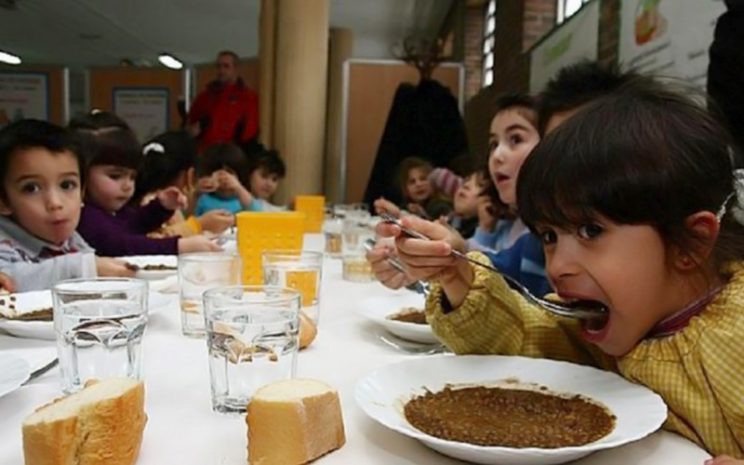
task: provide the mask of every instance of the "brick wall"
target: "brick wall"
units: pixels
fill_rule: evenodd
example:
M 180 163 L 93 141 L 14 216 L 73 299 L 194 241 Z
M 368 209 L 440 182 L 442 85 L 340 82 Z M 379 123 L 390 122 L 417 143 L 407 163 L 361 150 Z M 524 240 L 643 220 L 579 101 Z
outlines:
M 524 30 L 522 41 L 522 49 L 527 50 L 531 47 L 541 38 L 554 27 L 556 16 L 556 0 L 525 0 L 525 9 L 523 26 Z
M 464 39 L 463 44 L 464 51 L 465 83 L 465 97 L 466 101 L 478 93 L 481 89 L 483 77 L 483 47 L 485 12 L 485 6 L 471 6 L 466 8 L 465 17 Z
M 600 20 L 599 33 L 598 56 L 598 61 L 603 64 L 608 65 L 616 65 L 618 60 L 619 35 L 620 31 L 620 0 L 600 0 Z
M 553 28 L 556 12 L 556 0 L 498 0 L 496 19 L 494 83 L 487 88 L 481 90 L 482 74 L 482 51 L 484 7 L 468 7 L 465 31 L 466 104 L 465 109 L 465 122 L 472 155 L 486 157 L 488 133 L 494 100 L 501 94 L 508 91 L 527 91 L 529 87 L 529 57 L 528 50 Z M 599 61 L 605 64 L 616 64 L 618 55 L 620 0 L 600 0 L 600 16 L 598 54 Z

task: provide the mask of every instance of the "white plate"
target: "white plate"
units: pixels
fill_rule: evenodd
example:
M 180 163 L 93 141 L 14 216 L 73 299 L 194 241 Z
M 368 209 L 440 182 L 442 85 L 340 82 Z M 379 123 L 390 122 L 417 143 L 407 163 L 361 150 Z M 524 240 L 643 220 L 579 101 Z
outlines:
M 147 280 L 156 280 L 165 278 L 177 274 L 177 256 L 173 255 L 143 255 L 141 256 L 131 256 L 119 257 L 123 260 L 131 264 L 136 265 L 141 268 L 135 275 L 135 278 Z M 163 270 L 146 270 L 143 268 L 149 265 L 162 265 L 174 268 L 173 269 Z
M 417 342 L 426 343 L 438 343 L 437 339 L 429 325 L 409 323 L 393 320 L 386 317 L 399 312 L 406 307 L 412 307 L 423 310 L 425 301 L 424 296 L 407 290 L 385 296 L 377 296 L 364 299 L 360 304 L 358 308 L 359 313 L 368 319 L 380 325 L 398 337 Z
M 55 340 L 55 335 L 52 321 L 24 321 L 0 319 L 0 329 L 13 336 L 25 338 L 48 340 Z M 148 302 L 149 313 L 154 313 L 168 304 L 174 297 L 159 292 L 149 291 Z M 21 300 L 22 296 L 29 293 L 17 293 L 17 302 Z M 47 292 L 51 295 L 51 291 L 37 291 L 42 293 Z
M 595 451 L 619 446 L 642 438 L 657 430 L 667 418 L 667 408 L 660 397 L 646 388 L 632 383 L 613 373 L 565 362 L 521 357 L 493 356 L 465 356 L 443 355 L 419 358 L 383 367 L 357 383 L 355 397 L 357 403 L 367 415 L 386 427 L 418 440 L 445 455 L 480 464 L 538 465 L 562 463 L 577 459 Z M 422 394 L 424 387 L 434 392 L 441 390 L 446 384 L 475 383 L 491 384 L 509 378 L 517 378 L 520 382 L 544 385 L 555 392 L 580 394 L 600 402 L 609 408 L 617 418 L 614 430 L 602 439 L 583 446 L 553 449 L 531 448 L 486 447 L 435 438 L 416 429 L 408 423 L 402 412 L 404 403 L 414 395 Z
M 27 361 L 14 355 L 7 353 L 0 353 L 0 397 L 17 389 L 30 377 L 30 368 Z

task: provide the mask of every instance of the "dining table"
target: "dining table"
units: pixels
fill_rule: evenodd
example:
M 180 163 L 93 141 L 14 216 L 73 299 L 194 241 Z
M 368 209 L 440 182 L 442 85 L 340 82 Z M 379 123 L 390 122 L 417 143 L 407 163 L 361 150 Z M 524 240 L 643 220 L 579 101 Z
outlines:
M 389 429 L 368 417 L 355 402 L 355 386 L 359 380 L 386 365 L 430 355 L 413 355 L 385 344 L 380 338 L 382 328 L 359 313 L 358 306 L 363 299 L 413 292 L 406 289 L 391 291 L 377 282 L 358 283 L 342 280 L 341 259 L 325 256 L 323 266 L 318 333 L 314 342 L 298 354 L 296 377 L 322 380 L 338 391 L 342 409 L 346 438 L 344 447 L 316 459 L 318 465 L 377 465 L 418 464 L 439 465 L 465 463 L 436 452 L 416 440 Z M 206 343 L 203 338 L 185 337 L 181 332 L 178 295 L 175 291 L 166 305 L 150 314 L 143 341 L 146 426 L 137 465 L 238 465 L 247 463 L 247 428 L 244 416 L 212 412 Z M 23 464 L 21 423 L 33 410 L 61 396 L 59 367 L 29 381 L 18 389 L 0 398 L 0 465 Z M 597 452 L 573 463 L 583 465 L 661 465 L 701 465 L 710 456 L 697 445 L 674 433 L 660 430 L 638 441 L 615 448 Z M 24 339 L 0 334 L 0 350 L 38 361 L 55 355 L 55 341 Z M 305 250 L 323 251 L 323 237 L 319 234 L 307 234 L 304 241 Z

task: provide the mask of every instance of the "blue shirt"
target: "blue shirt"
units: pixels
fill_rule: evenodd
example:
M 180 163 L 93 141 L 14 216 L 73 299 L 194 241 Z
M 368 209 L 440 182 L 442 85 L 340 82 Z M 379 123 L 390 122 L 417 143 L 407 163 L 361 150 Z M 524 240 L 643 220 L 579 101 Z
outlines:
M 237 196 L 225 198 L 211 193 L 206 193 L 200 195 L 197 201 L 194 214 L 198 217 L 209 211 L 221 209 L 228 210 L 231 214 L 235 214 L 244 210 L 242 204 Z
M 539 237 L 530 232 L 520 237 L 511 247 L 496 253 L 485 252 L 494 266 L 504 274 L 518 281 L 528 289 L 534 296 L 541 297 L 552 291 L 547 279 L 545 271 L 545 259 L 542 244 Z

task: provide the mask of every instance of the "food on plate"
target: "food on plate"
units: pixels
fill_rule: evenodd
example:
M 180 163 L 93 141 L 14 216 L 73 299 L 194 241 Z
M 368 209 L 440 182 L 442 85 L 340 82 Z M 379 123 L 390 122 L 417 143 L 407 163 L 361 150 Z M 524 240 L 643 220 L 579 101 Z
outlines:
M 17 311 L 10 313 L 4 312 L 0 312 L 0 316 L 9 320 L 24 321 L 53 321 L 53 308 L 44 308 L 42 309 L 35 310 L 24 312 L 17 312 Z
M 22 428 L 25 465 L 130 465 L 135 463 L 139 452 L 147 417 L 144 411 L 144 382 L 124 378 L 112 378 L 97 382 L 88 383 L 83 390 L 42 406 L 24 420 Z
M 142 268 L 143 270 L 148 271 L 176 271 L 178 267 L 174 266 L 171 266 L 163 264 L 150 264 L 143 267 Z
M 317 334 L 317 326 L 310 317 L 305 314 L 301 312 L 300 314 L 299 337 L 299 348 L 303 349 L 309 346 L 314 340 Z
M 387 318 L 391 320 L 403 322 L 407 323 L 420 324 L 424 325 L 428 324 L 426 317 L 425 311 L 414 307 L 405 307 L 398 312 L 390 315 Z
M 28 321 L 53 321 L 53 308 L 38 302 L 38 308 L 19 308 L 19 303 L 15 294 L 0 293 L 0 318 L 4 318 L 9 320 Z
M 337 391 L 322 381 L 304 379 L 291 379 L 271 383 L 257 390 L 247 408 L 248 442 L 248 461 L 249 465 L 268 464 L 298 465 L 306 463 L 343 446 L 345 442 L 345 435 L 340 403 Z
M 526 388 L 514 382 L 515 387 L 459 386 L 448 385 L 439 392 L 430 392 L 414 397 L 405 404 L 404 413 L 407 420 L 416 428 L 425 433 L 438 438 L 483 446 L 499 446 L 517 448 L 559 448 L 584 445 L 598 440 L 607 435 L 614 429 L 615 417 L 605 406 L 579 395 L 565 395 L 553 393 L 544 387 Z

